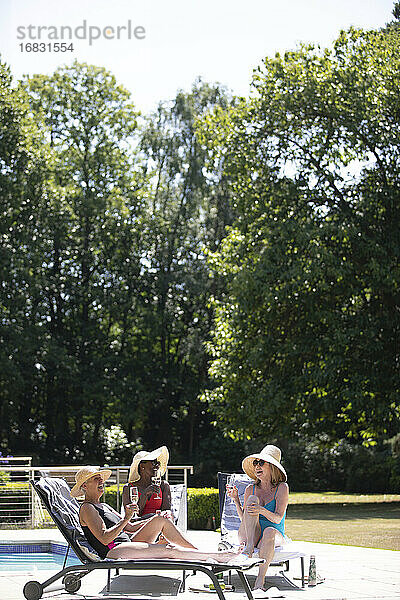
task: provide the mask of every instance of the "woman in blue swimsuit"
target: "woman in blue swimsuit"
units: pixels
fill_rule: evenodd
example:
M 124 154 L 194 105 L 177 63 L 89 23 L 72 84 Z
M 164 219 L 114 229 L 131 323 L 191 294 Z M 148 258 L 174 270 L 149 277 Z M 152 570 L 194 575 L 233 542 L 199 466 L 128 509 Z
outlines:
M 268 445 L 258 454 L 252 454 L 243 459 L 242 466 L 246 474 L 256 482 L 248 486 L 245 491 L 243 507 L 241 504 L 236 486 L 226 493 L 234 500 L 241 523 L 238 534 L 240 543 L 244 546 L 243 552 L 251 557 L 256 546 L 259 550 L 259 557 L 266 561 L 260 566 L 254 589 L 263 589 L 266 572 L 273 557 L 276 546 L 282 545 L 285 538 L 284 532 L 286 511 L 288 503 L 289 488 L 286 482 L 287 478 L 286 472 L 281 464 L 281 450 L 274 445 Z

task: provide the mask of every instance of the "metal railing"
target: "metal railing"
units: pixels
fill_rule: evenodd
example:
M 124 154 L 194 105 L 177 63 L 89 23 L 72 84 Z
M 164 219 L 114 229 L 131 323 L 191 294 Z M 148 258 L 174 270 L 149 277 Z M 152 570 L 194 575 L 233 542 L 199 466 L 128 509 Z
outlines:
M 36 480 L 42 476 L 61 477 L 72 487 L 75 482 L 75 473 L 80 469 L 82 465 L 60 466 L 31 466 L 31 457 L 17 457 L 13 459 L 7 458 L 0 462 L 0 529 L 37 527 L 50 522 L 37 496 L 29 483 L 31 479 Z M 109 466 L 113 473 L 105 485 L 117 485 L 116 501 L 118 510 L 120 509 L 123 484 L 127 482 L 130 466 Z M 193 474 L 193 465 L 172 465 L 167 467 L 165 478 L 171 484 L 183 483 L 188 488 L 188 474 Z M 4 461 L 15 463 L 19 460 L 21 464 L 17 466 L 11 466 Z

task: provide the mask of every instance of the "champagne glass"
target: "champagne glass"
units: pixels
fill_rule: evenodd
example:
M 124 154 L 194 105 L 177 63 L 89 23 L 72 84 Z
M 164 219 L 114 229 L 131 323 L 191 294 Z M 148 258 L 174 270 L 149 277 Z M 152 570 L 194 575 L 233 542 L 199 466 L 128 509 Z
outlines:
M 161 475 L 159 471 L 152 477 L 152 483 L 160 488 L 161 484 Z M 161 499 L 160 493 L 158 490 L 156 497 L 155 495 L 155 499 Z
M 234 485 L 234 477 L 233 475 L 229 475 L 227 478 L 226 489 L 229 494 L 233 489 Z M 233 501 L 233 500 L 230 495 L 228 496 L 230 499 L 232 503 Z
M 130 501 L 131 504 L 135 504 L 137 505 L 139 497 L 138 487 L 134 486 L 129 487 Z M 133 515 L 134 518 L 138 517 L 137 516 L 137 511 L 135 511 Z

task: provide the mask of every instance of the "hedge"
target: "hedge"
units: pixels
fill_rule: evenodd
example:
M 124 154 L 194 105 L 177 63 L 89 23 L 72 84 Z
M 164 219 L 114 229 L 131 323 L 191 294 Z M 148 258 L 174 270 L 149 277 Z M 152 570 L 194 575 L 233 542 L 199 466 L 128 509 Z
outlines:
M 188 529 L 214 529 L 220 526 L 219 502 L 218 495 L 218 489 L 212 488 L 188 488 Z

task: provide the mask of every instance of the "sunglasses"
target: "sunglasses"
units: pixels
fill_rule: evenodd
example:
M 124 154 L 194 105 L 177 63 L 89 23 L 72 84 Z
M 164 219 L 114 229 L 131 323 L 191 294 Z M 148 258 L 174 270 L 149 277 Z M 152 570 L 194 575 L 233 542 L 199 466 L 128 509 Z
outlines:
M 254 459 L 253 462 L 253 466 L 256 467 L 258 465 L 262 467 L 265 463 L 266 461 L 262 459 Z

